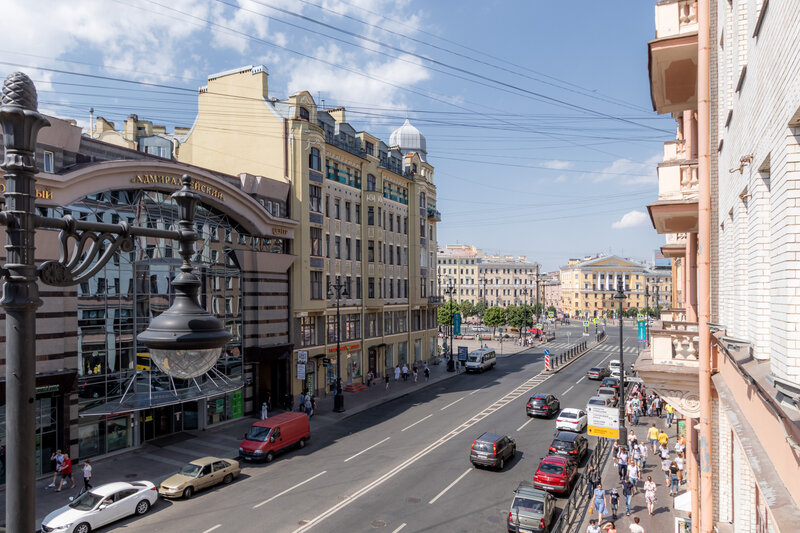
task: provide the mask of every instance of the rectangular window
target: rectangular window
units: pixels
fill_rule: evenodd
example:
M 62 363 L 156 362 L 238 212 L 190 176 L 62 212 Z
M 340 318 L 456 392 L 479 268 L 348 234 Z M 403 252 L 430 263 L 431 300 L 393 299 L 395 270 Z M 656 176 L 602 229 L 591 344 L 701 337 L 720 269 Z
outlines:
M 370 155 L 374 155 L 374 147 L 373 143 L 369 142 L 365 142 L 365 152 Z
M 383 262 L 383 252 L 384 246 L 383 244 L 379 242 L 377 246 L 378 254 L 378 262 L 381 263 Z
M 398 233 L 401 232 L 401 219 L 400 215 L 396 215 L 396 229 Z
M 352 259 L 351 248 L 351 238 L 347 237 L 345 240 L 345 257 L 348 261 Z
M 375 296 L 375 285 L 374 278 L 369 276 L 368 281 L 368 298 L 374 298 Z
M 377 209 L 377 224 L 379 227 L 383 227 L 382 222 L 382 210 L 379 206 Z
M 408 217 L 404 217 L 403 222 L 403 233 L 407 235 L 408 233 Z
M 374 175 L 368 173 L 367 178 L 367 190 L 370 191 L 376 191 L 376 179 Z
M 327 217 L 331 216 L 330 215 L 330 195 L 325 195 L 324 206 L 324 215 Z
M 370 262 L 374 262 L 375 258 L 375 243 L 373 240 L 369 240 L 368 243 L 368 257 L 367 261 Z
M 47 173 L 54 173 L 54 153 L 51 151 L 44 151 L 43 171 Z
M 356 288 L 355 286 L 356 292 L 356 299 L 361 299 L 362 297 L 362 284 L 361 277 L 359 276 L 357 277 L 356 278 Z
M 351 276 L 346 276 L 345 283 L 346 290 L 348 295 L 349 295 L 349 298 L 353 298 L 353 293 L 352 280 Z
M 302 317 L 300 320 L 300 341 L 302 347 L 316 345 L 316 317 Z
M 325 245 L 326 257 L 329 258 L 331 257 L 331 249 L 330 234 L 326 233 L 325 238 Z
M 337 259 L 341 259 L 341 237 L 337 235 L 334 240 L 335 246 L 335 258 Z
M 374 207 L 372 206 L 368 206 L 368 208 L 367 225 L 372 226 L 374 225 Z
M 346 222 L 351 222 L 351 202 L 345 202 L 345 210 L 344 217 Z
M 388 264 L 394 264 L 394 247 L 391 245 L 389 245 L 388 250 Z
M 394 230 L 394 225 L 393 220 L 394 222 L 394 217 L 391 215 L 389 215 L 388 220 L 388 230 L 393 232 Z
M 337 339 L 337 315 L 328 315 L 327 318 L 326 323 L 327 339 L 328 343 L 335 343 Z
M 310 298 L 313 300 L 322 300 L 322 273 L 317 271 L 310 271 Z
M 321 257 L 323 256 L 322 247 L 322 230 L 319 228 L 315 228 L 311 227 L 310 230 L 311 252 L 310 252 L 312 256 Z
M 333 203 L 334 207 L 334 218 L 340 221 L 341 217 L 341 202 L 339 198 L 335 198 Z
M 355 260 L 357 261 L 361 261 L 362 259 L 361 241 L 360 239 L 356 239 L 355 250 Z

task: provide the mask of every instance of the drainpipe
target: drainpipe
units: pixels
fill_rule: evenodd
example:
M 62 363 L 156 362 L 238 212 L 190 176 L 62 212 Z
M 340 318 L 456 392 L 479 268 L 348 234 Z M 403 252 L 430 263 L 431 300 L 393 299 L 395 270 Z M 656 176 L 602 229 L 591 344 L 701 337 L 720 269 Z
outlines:
M 698 442 L 698 450 L 700 461 L 700 478 L 699 495 L 693 499 L 693 522 L 699 518 L 700 533 L 712 533 L 714 527 L 713 520 L 713 498 L 711 453 L 712 431 L 711 422 L 712 412 L 711 357 L 710 307 L 710 246 L 711 216 L 710 169 L 710 0 L 698 0 L 697 8 L 698 18 L 698 174 L 699 184 L 698 242 L 698 269 L 697 273 L 699 340 L 699 381 L 700 415 Z M 699 510 L 701 514 L 696 513 L 699 502 L 704 502 Z

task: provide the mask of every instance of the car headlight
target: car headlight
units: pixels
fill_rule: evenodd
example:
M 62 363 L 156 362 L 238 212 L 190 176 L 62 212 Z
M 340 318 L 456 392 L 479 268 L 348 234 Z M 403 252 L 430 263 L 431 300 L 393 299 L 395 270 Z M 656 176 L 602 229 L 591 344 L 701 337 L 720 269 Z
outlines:
M 72 522 L 68 524 L 62 525 L 61 526 L 51 527 L 51 531 L 65 531 L 69 530 L 72 526 Z
M 255 454 L 261 454 L 264 452 L 262 451 L 263 450 L 257 449 L 252 452 Z
M 241 446 L 239 449 L 240 454 L 241 453 L 245 452 L 244 451 L 244 450 Z

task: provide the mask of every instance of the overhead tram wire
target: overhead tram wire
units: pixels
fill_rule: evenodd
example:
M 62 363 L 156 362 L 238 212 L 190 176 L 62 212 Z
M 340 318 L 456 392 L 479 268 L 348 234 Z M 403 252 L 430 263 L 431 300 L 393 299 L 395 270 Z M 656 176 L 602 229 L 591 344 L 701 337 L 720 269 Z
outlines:
M 465 75 L 523 93 L 552 104 L 557 104 L 600 116 L 629 123 L 643 128 L 650 129 L 664 133 L 671 133 L 671 130 L 664 130 L 632 121 L 557 98 L 510 83 L 495 79 L 489 76 L 477 73 L 473 71 L 453 65 L 407 50 L 380 41 L 312 18 L 302 14 L 283 8 L 270 5 L 261 0 L 250 0 L 254 3 L 303 20 L 385 48 L 414 57 L 441 67 L 450 69 Z M 259 12 L 242 7 L 225 0 L 216 0 L 217 2 L 255 14 L 279 22 L 290 24 L 285 21 L 273 18 Z M 304 28 L 300 29 L 330 38 L 330 36 Z M 358 45 L 353 45 L 361 48 L 365 47 Z
M 404 34 L 345 13 L 339 12 L 321 5 L 316 4 L 307 0 L 297 0 L 302 3 L 353 21 L 371 28 L 377 29 L 395 36 L 438 50 L 515 75 L 521 76 L 531 80 L 587 97 L 628 108 L 646 111 L 650 110 L 610 96 L 596 93 L 595 91 L 555 77 L 527 68 L 456 42 L 428 32 L 426 34 L 468 50 L 511 65 L 518 70 L 513 70 L 499 65 L 480 60 L 473 56 L 465 54 Z M 538 78 L 520 73 L 520 69 L 525 70 L 567 85 L 571 85 L 574 89 L 543 80 Z M 383 19 L 393 21 L 387 17 L 378 14 Z M 371 13 L 376 14 L 363 8 L 358 8 Z M 353 5 L 346 2 L 342 2 L 348 5 Z

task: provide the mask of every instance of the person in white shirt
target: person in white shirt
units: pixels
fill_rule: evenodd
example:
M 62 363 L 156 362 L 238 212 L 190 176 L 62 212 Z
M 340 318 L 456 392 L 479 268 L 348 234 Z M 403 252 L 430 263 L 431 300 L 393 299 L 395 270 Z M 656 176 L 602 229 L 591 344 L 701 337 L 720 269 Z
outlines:
M 86 492 L 93 488 L 91 484 L 90 485 L 90 480 L 92 476 L 92 468 L 91 464 L 90 459 L 86 459 L 82 470 L 84 483 L 84 492 Z
M 633 533 L 645 533 L 645 532 L 644 528 L 640 525 L 639 524 L 640 520 L 639 517 L 634 517 L 634 523 L 630 525 L 630 532 Z

